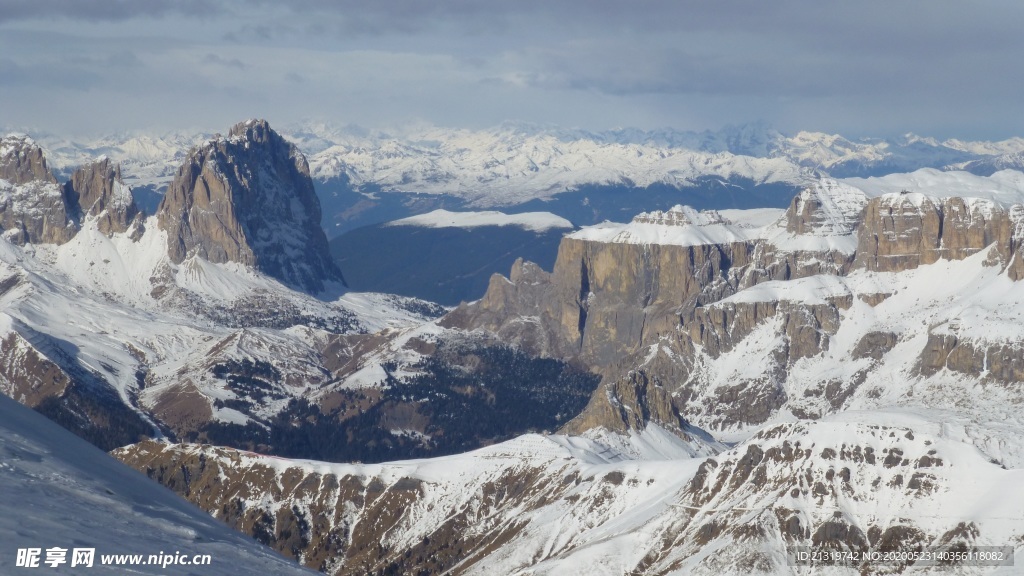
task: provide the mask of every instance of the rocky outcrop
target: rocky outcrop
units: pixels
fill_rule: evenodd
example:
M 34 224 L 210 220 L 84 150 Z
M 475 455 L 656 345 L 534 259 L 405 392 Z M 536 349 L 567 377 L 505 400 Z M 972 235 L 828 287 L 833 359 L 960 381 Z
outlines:
M 48 398 L 59 397 L 72 382 L 67 373 L 36 350 L 17 332 L 12 331 L 4 336 L 0 343 L 0 392 L 30 407 L 35 407 Z
M 792 234 L 802 236 L 835 237 L 848 235 L 854 233 L 860 221 L 862 212 L 868 200 L 862 191 L 829 178 L 823 178 L 814 185 L 804 189 L 793 198 L 785 217 L 786 230 Z
M 835 334 L 840 324 L 840 310 L 849 308 L 852 303 L 852 297 L 842 295 L 822 304 L 809 304 L 779 300 L 724 302 L 696 309 L 683 323 L 691 339 L 713 358 L 731 349 L 750 334 L 756 327 L 770 319 L 778 317 L 782 319 L 781 332 L 788 344 L 788 355 L 790 362 L 816 355 L 829 348 L 829 336 Z
M 857 226 L 868 200 L 861 191 L 831 179 L 826 178 L 802 191 L 794 197 L 784 215 L 779 221 L 765 230 L 763 237 L 756 242 L 755 263 L 744 275 L 742 287 L 747 287 L 769 280 L 788 280 L 820 274 L 845 275 L 851 267 L 855 255 Z
M 617 380 L 609 382 L 593 395 L 587 407 L 579 416 L 568 423 L 560 431 L 567 434 L 583 434 L 588 430 L 600 427 L 622 433 L 627 433 L 631 430 L 643 430 L 648 424 L 653 422 L 686 438 L 690 427 L 675 406 L 669 389 L 662 385 L 659 377 L 649 375 L 646 370 L 636 370 Z
M 994 243 L 1003 264 L 1010 263 L 1020 239 L 1015 239 L 1015 227 L 1008 210 L 991 201 L 956 197 L 936 199 L 920 194 L 919 193 L 888 194 L 872 199 L 865 210 L 864 221 L 858 231 L 857 257 L 854 266 L 880 272 L 896 272 L 934 263 L 940 259 L 960 260 L 977 253 Z
M 8 136 L 0 140 L 0 228 L 9 241 L 21 245 L 28 243 L 52 243 L 61 244 L 71 239 L 77 230 L 60 185 L 48 169 L 42 149 L 26 137 Z
M 679 316 L 701 304 L 717 300 L 734 292 L 739 277 L 734 270 L 750 264 L 753 246 L 746 243 L 687 246 L 593 242 L 566 237 L 560 246 L 554 270 L 549 275 L 530 263 L 516 262 L 509 279 L 494 276 L 484 299 L 460 307 L 442 321 L 445 326 L 494 332 L 519 343 L 535 345 L 534 351 L 543 355 L 580 358 L 592 365 L 606 367 L 639 350 L 650 341 L 678 327 Z M 526 317 L 537 321 L 524 322 Z
M 875 360 L 879 360 L 893 348 L 897 343 L 899 339 L 897 333 L 876 331 L 864 335 L 853 350 L 852 355 L 852 359 L 871 358 Z
M 99 230 L 109 236 L 118 233 L 126 232 L 138 218 L 141 226 L 141 212 L 135 203 L 130 188 L 122 181 L 120 166 L 114 165 L 107 157 L 91 164 L 77 169 L 64 186 L 65 196 L 81 218 L 90 217 L 96 219 Z
M 49 170 L 42 149 L 29 138 L 21 136 L 8 136 L 0 139 L 0 179 L 5 180 L 14 185 L 21 185 L 34 182 L 57 183 L 56 179 Z
M 320 226 L 321 212 L 305 157 L 262 120 L 251 120 L 234 126 L 226 137 L 216 138 L 191 151 L 170 186 L 157 212 L 159 226 L 168 233 L 168 254 L 177 264 L 194 255 L 215 263 L 235 262 L 253 267 L 287 284 L 310 292 L 321 292 L 329 282 L 344 282 L 329 253 L 326 237 Z
M 1021 353 L 1024 348 L 1024 342 L 991 343 L 979 342 L 961 338 L 952 333 L 929 332 L 927 343 L 918 357 L 918 370 L 922 376 L 932 376 L 945 370 L 985 381 L 1017 386 L 1024 381 L 1024 357 Z

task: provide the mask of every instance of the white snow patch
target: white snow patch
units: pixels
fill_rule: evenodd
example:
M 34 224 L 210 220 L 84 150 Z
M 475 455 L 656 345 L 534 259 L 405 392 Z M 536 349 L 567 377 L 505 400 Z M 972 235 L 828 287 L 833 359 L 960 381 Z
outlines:
M 870 197 L 907 192 L 938 198 L 960 197 L 990 200 L 1004 207 L 1024 203 L 1024 173 L 1014 170 L 1001 170 L 989 176 L 980 176 L 960 171 L 943 171 L 929 168 L 925 168 L 909 173 L 899 173 L 880 177 L 860 178 L 848 178 L 841 181 L 861 190 Z
M 514 226 L 537 232 L 543 232 L 553 229 L 573 229 L 573 224 L 564 218 L 548 212 L 534 212 L 514 214 L 507 214 L 497 211 L 453 212 L 441 209 L 427 213 L 389 222 L 387 226 L 415 226 L 433 228 L 456 228 L 469 229 L 486 226 Z

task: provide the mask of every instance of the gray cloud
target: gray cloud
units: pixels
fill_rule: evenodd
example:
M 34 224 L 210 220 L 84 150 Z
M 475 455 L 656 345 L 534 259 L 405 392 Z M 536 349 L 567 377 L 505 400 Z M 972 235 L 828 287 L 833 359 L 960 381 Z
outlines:
M 12 21 L 35 19 L 73 19 L 81 21 L 104 21 L 117 22 L 140 17 L 160 17 L 170 14 L 198 17 L 206 17 L 221 13 L 222 6 L 215 2 L 205 2 L 200 0 L 149 1 L 127 0 L 33 0 L 27 2 L 23 0 L 0 0 L 0 23 Z
M 1001 0 L 927 0 L 831 2 L 804 0 L 680 0 L 522 0 L 515 2 L 475 0 L 365 2 L 352 0 L 225 0 L 170 2 L 43 0 L 31 3 L 0 0 L 0 94 L 5 102 L 0 125 L 35 116 L 54 122 L 81 122 L 74 114 L 53 115 L 55 95 L 32 96 L 32 90 L 58 86 L 97 92 L 96 116 L 106 114 L 108 124 L 127 123 L 126 109 L 148 110 L 155 122 L 178 125 L 203 116 L 229 126 L 242 111 L 292 121 L 300 115 L 367 124 L 415 118 L 456 125 L 482 125 L 517 119 L 601 128 L 630 124 L 701 129 L 762 118 L 785 130 L 809 128 L 861 135 L 915 131 L 944 136 L 1024 134 L 1024 119 L 1018 119 L 1016 97 L 1024 88 L 1018 55 L 1024 52 L 1024 37 L 1016 28 L 1024 18 L 1024 2 Z M 144 105 L 166 94 L 180 95 L 164 107 Z M 99 99 L 105 83 L 120 83 L 116 92 Z M 107 103 L 115 98 L 132 100 L 131 105 Z M 132 82 L 121 80 L 130 69 Z
M 202 60 L 205 63 L 227 68 L 233 68 L 237 70 L 245 70 L 249 67 L 238 58 L 225 58 L 213 53 L 207 53 Z

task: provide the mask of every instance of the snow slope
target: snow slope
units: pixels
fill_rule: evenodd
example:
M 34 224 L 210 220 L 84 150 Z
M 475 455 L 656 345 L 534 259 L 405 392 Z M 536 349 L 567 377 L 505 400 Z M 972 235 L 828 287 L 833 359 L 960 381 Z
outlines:
M 465 574 L 587 574 L 617 576 L 631 574 L 887 574 L 884 567 L 868 565 L 827 570 L 787 566 L 787 547 L 827 542 L 836 549 L 856 549 L 882 537 L 900 546 L 1006 546 L 1019 549 L 1024 527 L 1024 498 L 1016 487 L 1023 479 L 1021 470 L 1003 470 L 975 448 L 907 414 L 862 412 L 843 418 L 771 426 L 723 453 L 695 457 L 679 440 L 653 426 L 633 440 L 632 450 L 582 437 L 528 435 L 461 455 L 369 465 L 287 460 L 209 446 L 141 444 L 116 451 L 119 457 L 137 467 L 195 470 L 201 461 L 221 479 L 199 485 L 213 513 L 226 498 L 243 498 L 247 510 L 265 511 L 287 523 L 289 517 L 322 518 L 323 540 L 310 543 L 310 555 L 329 545 L 338 552 L 328 564 L 330 574 L 354 574 L 388 567 L 409 573 L 443 559 L 435 571 L 452 569 Z M 1013 569 L 928 568 L 901 566 L 902 574 L 1011 574 Z M 367 486 L 367 496 L 347 489 L 350 485 Z M 267 482 L 283 487 L 269 492 L 259 487 Z
M 166 237 L 151 216 L 137 242 L 129 232 L 108 237 L 97 230 L 94 220 L 86 220 L 81 231 L 67 244 L 16 246 L 0 239 L 0 277 L 7 285 L 0 296 L 0 339 L 16 332 L 42 356 L 51 358 L 66 370 L 81 370 L 108 384 L 127 405 L 153 409 L 166 395 L 175 396 L 185 387 L 197 389 L 207 402 L 237 398 L 223 379 L 210 373 L 211 366 L 228 361 L 261 360 L 287 374 L 289 384 L 277 391 L 289 399 L 323 383 L 325 371 L 317 348 L 330 332 L 365 333 L 416 326 L 428 320 L 424 313 L 441 309 L 414 299 L 381 294 L 345 293 L 327 301 L 291 290 L 275 280 L 235 263 L 215 264 L 194 257 L 176 266 L 166 256 Z M 284 406 L 281 401 L 258 408 L 270 414 Z M 237 414 L 215 411 L 214 417 L 238 421 Z
M 536 212 L 513 214 L 507 214 L 496 211 L 456 212 L 440 209 L 428 213 L 392 221 L 387 226 L 414 226 L 434 228 L 458 228 L 469 229 L 485 226 L 515 226 L 536 232 L 543 232 L 554 229 L 573 229 L 572 223 L 561 217 L 548 212 Z
M 861 190 L 870 197 L 906 191 L 941 198 L 952 197 L 979 198 L 993 201 L 1005 207 L 1024 202 L 1024 173 L 1014 170 L 1001 170 L 989 176 L 982 176 L 960 171 L 943 171 L 926 168 L 909 173 L 900 173 L 868 178 L 849 178 L 842 181 Z
M 243 575 L 269 571 L 275 574 L 314 574 L 229 528 L 194 506 L 33 411 L 0 394 L 0 529 L 3 542 L 0 551 L 0 573 L 13 574 L 32 569 L 15 567 L 18 548 L 96 548 L 93 568 L 70 567 L 67 563 L 56 570 L 44 565 L 36 570 L 59 574 L 189 574 L 210 573 Z M 162 554 L 211 555 L 211 566 L 194 567 L 178 566 L 100 566 L 100 554 Z
M 685 246 L 741 242 L 761 237 L 764 220 L 773 215 L 777 217 L 781 215 L 781 210 L 762 209 L 749 216 L 740 210 L 728 211 L 738 220 L 734 221 L 716 211 L 698 211 L 688 206 L 678 205 L 668 210 L 642 213 L 626 224 L 607 222 L 587 227 L 568 235 L 569 238 L 606 243 L 651 244 Z

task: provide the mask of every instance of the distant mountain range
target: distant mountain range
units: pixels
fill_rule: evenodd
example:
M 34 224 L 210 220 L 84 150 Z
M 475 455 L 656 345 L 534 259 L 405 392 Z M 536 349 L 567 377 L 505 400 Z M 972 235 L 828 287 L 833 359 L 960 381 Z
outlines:
M 357 226 L 383 222 L 440 208 L 457 209 L 503 208 L 508 211 L 550 210 L 580 225 L 625 218 L 640 211 L 684 203 L 700 208 L 783 207 L 795 191 L 823 173 L 835 177 L 867 177 L 920 169 L 963 170 L 982 175 L 1024 167 L 1024 137 L 994 142 L 933 139 L 910 134 L 894 139 L 853 139 L 813 131 L 786 135 L 762 123 L 702 132 L 624 129 L 600 132 L 511 123 L 484 130 L 415 127 L 393 132 L 309 123 L 285 128 L 280 132 L 309 158 L 310 172 L 324 208 L 324 226 L 331 238 Z M 79 140 L 43 134 L 32 134 L 46 151 L 51 167 L 61 176 L 101 155 L 121 163 L 123 180 L 134 188 L 139 205 L 151 212 L 189 150 L 212 135 L 174 132 L 161 135 L 123 133 Z

